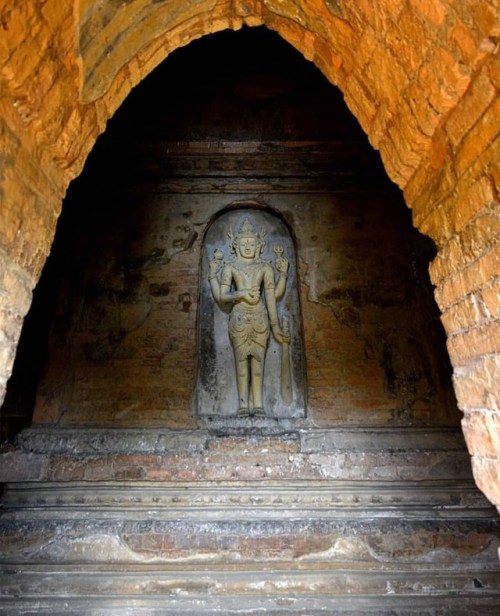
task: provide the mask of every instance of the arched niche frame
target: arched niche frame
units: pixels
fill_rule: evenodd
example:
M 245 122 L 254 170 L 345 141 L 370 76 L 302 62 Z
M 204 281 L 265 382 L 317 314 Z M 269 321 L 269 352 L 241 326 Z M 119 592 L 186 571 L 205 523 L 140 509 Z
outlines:
M 237 236 L 245 224 L 252 227 L 257 233 L 265 235 L 261 254 L 256 256 L 255 266 L 271 268 L 277 286 L 280 276 L 275 263 L 281 257 L 286 259 L 289 265 L 284 293 L 276 303 L 279 323 L 283 326 L 283 319 L 289 322 L 290 344 L 280 345 L 271 332 L 268 339 L 263 368 L 263 415 L 255 415 L 251 393 L 248 418 L 273 420 L 302 418 L 306 416 L 306 387 L 304 351 L 295 245 L 291 231 L 283 219 L 267 207 L 253 202 L 224 210 L 209 226 L 204 237 L 201 257 L 198 326 L 198 373 L 196 393 L 196 411 L 199 416 L 207 418 L 238 418 L 245 422 L 247 417 L 241 415 L 236 374 L 236 359 L 229 333 L 229 323 L 235 303 L 219 303 L 215 300 L 210 281 L 210 262 L 215 259 L 220 261 L 219 282 L 226 266 L 232 267 L 237 262 L 232 247 L 231 235 Z M 263 281 L 259 291 L 267 315 L 268 310 Z M 248 336 L 253 337 L 255 332 L 249 331 Z M 236 290 L 233 280 L 231 290 Z

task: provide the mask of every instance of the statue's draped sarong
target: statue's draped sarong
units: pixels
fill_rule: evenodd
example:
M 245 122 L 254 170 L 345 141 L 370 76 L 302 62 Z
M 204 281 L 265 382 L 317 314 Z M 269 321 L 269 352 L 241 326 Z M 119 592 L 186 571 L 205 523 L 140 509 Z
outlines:
M 264 359 L 270 332 L 268 314 L 264 304 L 261 299 L 255 306 L 240 303 L 233 306 L 229 321 L 229 336 L 233 345 L 234 350 L 237 361 L 243 361 L 249 357 L 253 357 L 260 362 Z

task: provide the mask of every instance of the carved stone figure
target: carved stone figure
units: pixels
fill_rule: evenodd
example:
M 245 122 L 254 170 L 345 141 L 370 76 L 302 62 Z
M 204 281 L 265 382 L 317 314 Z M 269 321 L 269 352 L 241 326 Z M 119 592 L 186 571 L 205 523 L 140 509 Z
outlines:
M 233 234 L 233 229 L 229 229 L 230 248 L 235 257 L 224 263 L 222 250 L 217 249 L 209 265 L 209 280 L 213 297 L 218 305 L 222 308 L 230 307 L 228 330 L 234 354 L 238 395 L 238 414 L 242 416 L 253 415 L 265 415 L 263 400 L 263 379 L 265 358 L 271 330 L 275 339 L 282 347 L 282 376 L 281 391 L 284 402 L 288 404 L 292 401 L 288 347 L 291 338 L 288 328 L 288 321 L 283 320 L 283 328 L 279 325 L 276 303 L 284 296 L 289 266 L 288 260 L 283 257 L 283 248 L 279 245 L 274 247 L 276 258 L 274 266 L 277 274 L 277 281 L 271 263 L 262 259 L 261 254 L 265 244 L 264 239 L 266 234 L 264 229 L 257 231 L 248 217 L 242 224 L 237 234 Z

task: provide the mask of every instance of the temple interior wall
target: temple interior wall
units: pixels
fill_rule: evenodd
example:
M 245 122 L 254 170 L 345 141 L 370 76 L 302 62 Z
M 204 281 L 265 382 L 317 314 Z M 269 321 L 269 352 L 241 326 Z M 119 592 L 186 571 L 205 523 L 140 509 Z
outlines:
M 222 210 L 241 207 L 263 207 L 283 217 L 294 235 L 305 347 L 307 415 L 320 426 L 373 425 L 457 425 L 460 417 L 451 385 L 451 369 L 426 267 L 435 250 L 431 241 L 414 229 L 400 193 L 387 179 L 381 163 L 335 89 L 295 51 L 270 32 L 253 30 L 195 43 L 164 64 L 127 102 L 99 143 L 82 176 L 69 193 L 45 282 L 40 289 L 38 304 L 47 304 L 45 288 L 53 287 L 55 309 L 35 408 L 34 423 L 72 425 L 193 427 L 197 424 L 196 396 L 198 305 L 203 239 L 209 225 Z M 227 49 L 235 59 L 219 77 L 207 73 Z M 175 87 L 177 98 L 164 89 L 166 78 Z M 259 53 L 245 59 L 244 48 L 260 48 Z M 185 86 L 181 74 L 193 74 L 193 84 Z M 6 400 L 14 407 L 15 393 Z

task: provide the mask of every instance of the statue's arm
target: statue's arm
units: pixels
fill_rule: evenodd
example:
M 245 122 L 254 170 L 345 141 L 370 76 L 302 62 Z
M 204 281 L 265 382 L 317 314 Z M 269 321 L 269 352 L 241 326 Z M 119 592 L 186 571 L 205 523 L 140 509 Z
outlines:
M 220 285 L 220 303 L 223 304 L 240 302 L 245 299 L 247 291 L 237 289 L 232 291 L 233 273 L 229 264 L 223 268 Z
M 282 256 L 283 250 L 281 246 L 274 248 L 278 258 L 277 258 L 275 263 L 275 267 L 278 273 L 278 279 L 275 290 L 275 295 L 276 301 L 280 301 L 284 294 L 286 287 L 287 278 L 289 269 L 289 263 L 287 259 Z
M 274 280 L 274 273 L 269 265 L 264 274 L 264 289 L 266 298 L 266 302 L 272 331 L 276 340 L 281 344 L 285 341 L 289 341 L 289 337 L 281 330 L 278 319 L 276 303 L 276 290 Z
M 224 304 L 238 302 L 246 298 L 247 291 L 243 291 L 239 290 L 231 291 L 233 279 L 233 273 L 229 264 L 222 265 L 221 260 L 215 259 L 209 263 L 209 281 L 212 294 L 216 302 L 220 307 Z M 222 273 L 219 281 L 219 272 L 222 268 Z
M 234 295 L 231 291 L 232 275 L 231 269 L 229 265 L 225 265 L 222 271 L 221 281 L 220 288 L 220 303 L 223 304 L 233 302 L 235 301 Z
M 218 281 L 216 277 L 215 277 L 211 279 L 210 280 L 210 285 L 213 297 L 216 303 L 219 304 L 221 303 L 220 296 L 220 286 Z
M 278 281 L 276 285 L 275 291 L 275 295 L 276 301 L 280 301 L 282 298 L 284 294 L 286 287 L 287 277 L 287 273 L 285 273 L 279 272 L 279 276 Z
M 225 284 L 221 284 L 220 287 L 221 291 L 220 296 L 220 302 L 223 304 L 232 302 L 236 301 L 236 300 L 235 296 L 236 292 L 231 292 L 231 289 L 230 285 Z
M 223 263 L 218 259 L 213 259 L 209 264 L 209 282 L 212 294 L 217 304 L 220 305 L 221 301 L 221 286 L 219 282 L 218 275 L 220 269 Z

